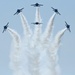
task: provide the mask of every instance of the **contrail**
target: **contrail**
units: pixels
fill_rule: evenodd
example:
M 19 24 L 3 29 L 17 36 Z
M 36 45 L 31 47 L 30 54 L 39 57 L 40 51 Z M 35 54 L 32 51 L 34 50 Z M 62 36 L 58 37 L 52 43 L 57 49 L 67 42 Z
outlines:
M 19 73 L 21 73 L 21 40 L 19 34 L 12 29 L 8 28 L 8 32 L 9 32 L 13 39 L 13 44 L 14 48 L 11 50 L 10 59 L 10 67 L 13 71 L 13 75 L 23 75 Z
M 30 64 L 29 62 L 30 70 L 31 74 L 34 75 L 40 75 L 39 66 L 39 57 L 40 57 L 38 48 L 39 46 L 37 48 L 37 45 L 39 45 L 41 33 L 41 25 L 39 24 L 37 25 L 35 24 L 34 34 L 33 34 L 31 46 L 31 51 L 29 53 L 29 57 L 28 55 L 29 60 Z M 36 8 L 35 22 L 37 22 L 41 23 L 41 18 L 39 8 Z
M 61 38 L 67 29 L 67 28 L 62 29 L 64 30 L 59 31 L 55 37 L 54 41 L 55 47 L 59 46 L 61 39 Z
M 36 42 L 39 42 L 40 41 L 41 31 L 41 24 L 36 25 L 35 23 L 35 26 L 33 38 L 35 42 L 37 44 Z M 39 8 L 40 7 L 36 8 L 35 21 L 36 22 L 37 22 L 41 23 L 42 21 L 40 14 Z
M 53 24 L 56 14 L 57 13 L 54 13 L 51 18 L 50 18 L 46 28 L 41 38 L 41 46 L 40 50 L 43 51 L 42 54 L 43 52 L 45 53 L 41 55 L 46 55 L 42 57 L 44 58 L 44 61 L 40 60 L 40 62 L 42 66 L 42 67 L 46 67 L 44 68 L 41 68 L 42 73 L 40 74 L 45 75 L 51 75 L 51 70 L 47 68 L 49 67 L 46 66 L 51 66 L 50 65 L 50 62 L 48 62 L 49 60 L 47 56 L 48 56 L 47 53 L 47 52 L 50 47 L 50 39 L 49 41 L 50 37 L 50 36 L 52 32 Z M 44 62 L 45 62 L 43 66 L 42 63 Z M 48 64 L 49 64 L 49 65 L 48 65 Z
M 28 37 L 32 35 L 32 32 L 30 28 L 26 19 L 22 12 L 21 11 L 20 16 L 22 23 L 24 31 L 25 36 Z
M 56 13 L 54 13 L 50 18 L 48 22 L 47 26 L 42 36 L 42 40 L 41 38 L 43 49 L 41 50 L 45 50 L 46 48 L 46 51 L 49 47 L 50 42 L 49 38 L 50 40 L 50 36 L 52 32 L 54 19 L 55 19 Z
M 55 20 L 56 13 L 54 13 L 51 18 L 50 18 L 46 28 L 44 34 L 43 34 L 45 42 L 47 40 L 48 40 L 51 34 L 53 26 L 54 18 Z
M 57 73 L 57 67 L 59 67 L 58 60 L 58 56 L 57 51 L 59 47 L 61 39 L 61 38 L 67 29 L 65 27 L 63 30 L 59 31 L 56 35 L 54 40 L 52 46 L 48 52 L 47 50 L 47 54 L 49 57 L 49 62 L 50 62 L 48 66 L 49 66 L 49 68 L 51 71 L 52 75 L 60 75 L 60 73 L 58 73 L 59 71 Z
M 58 54 L 57 54 L 59 46 L 60 46 L 61 39 L 63 35 L 67 29 L 68 28 L 65 28 L 58 32 L 55 37 L 53 41 L 51 43 L 50 40 L 50 36 L 52 32 L 54 20 L 56 15 L 56 13 L 53 14 L 49 20 L 49 21 L 45 30 L 43 34 L 42 33 L 42 25 L 40 24 L 35 24 L 34 33 L 32 33 L 30 26 L 29 26 L 27 21 L 25 17 L 21 11 L 20 16 L 21 19 L 24 32 L 24 38 L 20 38 L 19 34 L 17 32 L 10 28 L 8 28 L 8 32 L 9 32 L 13 39 L 13 44 L 12 49 L 10 55 L 10 67 L 13 71 L 13 75 L 59 75 L 57 69 L 58 66 L 59 68 L 58 59 Z M 42 19 L 41 19 L 39 7 L 36 7 L 35 20 L 35 22 L 42 23 Z
M 19 45 L 20 47 L 21 40 L 19 34 L 12 29 L 10 28 L 8 28 L 8 30 L 10 34 L 13 38 L 13 40 L 18 48 Z

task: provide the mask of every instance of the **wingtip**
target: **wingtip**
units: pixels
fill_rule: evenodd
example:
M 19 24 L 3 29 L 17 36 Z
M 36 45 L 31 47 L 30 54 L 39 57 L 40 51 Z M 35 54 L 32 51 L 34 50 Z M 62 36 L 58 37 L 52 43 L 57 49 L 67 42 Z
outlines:
M 30 23 L 33 24 L 35 23 Z
M 50 8 L 55 9 L 53 7 Z
M 51 8 L 53 8 L 52 6 Z
M 4 30 L 1 32 L 4 33 Z
M 24 9 L 24 8 L 25 7 L 21 8 Z
M 66 20 L 65 23 L 67 24 Z
M 9 25 L 9 22 L 8 23 Z
M 14 13 L 13 15 L 15 15 Z
M 61 15 L 60 13 L 59 15 Z
M 31 4 L 31 6 L 36 6 L 33 4 Z

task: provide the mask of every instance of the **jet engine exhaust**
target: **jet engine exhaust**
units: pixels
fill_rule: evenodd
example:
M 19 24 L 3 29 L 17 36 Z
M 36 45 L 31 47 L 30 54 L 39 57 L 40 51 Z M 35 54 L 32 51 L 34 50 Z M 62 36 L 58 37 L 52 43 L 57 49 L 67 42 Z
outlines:
M 12 29 L 10 28 L 8 28 L 8 32 L 9 32 L 13 39 L 12 49 L 10 55 L 10 68 L 14 71 L 13 74 L 14 75 L 21 75 L 20 71 L 21 73 L 20 68 L 21 70 L 21 40 L 19 34 Z
M 57 52 L 58 54 L 58 49 L 60 45 L 61 39 L 61 38 L 67 29 L 65 27 L 64 29 L 58 32 L 55 37 L 51 47 L 47 52 L 48 58 L 49 56 L 49 61 L 48 59 L 49 63 L 49 66 L 48 64 L 50 71 L 51 69 L 51 75 L 60 75 L 60 69 L 56 69 L 59 68 L 60 68 L 58 62 L 58 56 Z M 57 70 L 58 70 L 58 71 L 57 72 Z
M 28 37 L 32 35 L 32 31 L 31 30 L 25 17 L 21 11 L 20 16 L 21 20 L 24 31 L 25 36 L 26 36 Z
M 44 40 L 46 41 L 47 39 L 47 42 L 50 37 L 53 27 L 54 20 L 56 15 L 56 13 L 54 13 L 49 20 L 48 24 L 47 25 L 47 29 L 46 27 L 45 31 L 43 35 L 44 35 Z

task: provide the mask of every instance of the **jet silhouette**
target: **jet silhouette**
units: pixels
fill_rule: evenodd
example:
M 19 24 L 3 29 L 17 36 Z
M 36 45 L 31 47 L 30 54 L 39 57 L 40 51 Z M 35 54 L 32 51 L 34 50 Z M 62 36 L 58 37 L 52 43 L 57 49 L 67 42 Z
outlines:
M 5 32 L 8 27 L 9 21 L 4 27 L 2 34 L 3 32 L 4 34 L 4 30 Z
M 17 9 L 16 13 L 13 15 L 17 15 L 16 14 L 18 15 L 21 11 L 22 13 L 22 10 L 25 8 L 20 8 L 22 9 Z
M 70 24 L 69 26 L 65 20 L 66 26 L 65 24 L 66 28 L 70 31 L 68 32 L 71 32 L 70 28 Z
M 55 12 L 60 15 L 61 15 L 58 11 L 58 9 L 56 9 L 52 7 L 51 7 L 53 10 Z
M 43 23 L 36 22 L 34 23 L 30 23 L 32 24 L 39 25 Z
M 44 6 L 42 4 L 36 3 L 34 4 L 30 5 L 32 6 L 37 7 Z

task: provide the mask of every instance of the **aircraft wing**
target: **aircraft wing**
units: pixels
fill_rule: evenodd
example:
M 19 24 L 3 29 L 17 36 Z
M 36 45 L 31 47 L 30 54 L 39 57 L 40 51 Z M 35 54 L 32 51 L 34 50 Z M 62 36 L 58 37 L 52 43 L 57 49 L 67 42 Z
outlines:
M 43 6 L 43 4 L 39 4 L 39 8 L 41 6 Z
M 35 6 L 35 4 L 31 4 L 31 6 Z
M 43 4 L 39 4 L 42 6 L 43 6 Z
M 22 10 L 24 9 L 23 7 Z
M 51 7 L 54 11 L 56 9 L 52 7 Z
M 3 30 L 2 32 L 3 34 L 5 30 Z
M 37 24 L 35 23 L 30 23 L 33 24 Z
M 59 12 L 57 13 L 60 15 L 61 15 Z
M 43 23 L 38 23 L 41 24 Z
M 14 13 L 14 15 L 18 14 L 16 13 L 18 12 Z
M 67 22 L 65 20 L 65 22 L 67 26 Z
M 8 25 L 10 23 L 8 22 L 6 25 Z
M 70 28 L 68 28 L 69 32 L 71 32 Z

